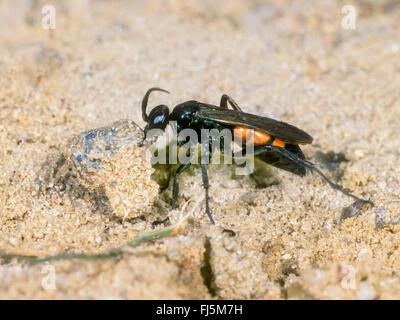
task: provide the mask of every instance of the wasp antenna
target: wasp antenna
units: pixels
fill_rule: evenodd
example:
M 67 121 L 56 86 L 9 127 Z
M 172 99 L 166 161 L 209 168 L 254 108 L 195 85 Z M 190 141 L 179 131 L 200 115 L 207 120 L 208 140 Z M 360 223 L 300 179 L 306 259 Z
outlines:
M 169 94 L 170 92 L 164 89 L 156 87 L 153 87 L 148 90 L 143 98 L 142 103 L 142 117 L 145 122 L 148 122 L 148 115 L 146 114 L 146 110 L 149 96 L 152 91 L 161 91 Z

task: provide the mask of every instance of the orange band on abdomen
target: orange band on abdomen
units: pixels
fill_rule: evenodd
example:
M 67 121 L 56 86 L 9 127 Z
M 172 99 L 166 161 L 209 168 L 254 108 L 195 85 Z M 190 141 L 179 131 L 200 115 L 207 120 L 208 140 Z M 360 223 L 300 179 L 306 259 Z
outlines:
M 253 130 L 254 134 L 253 135 L 254 146 L 258 146 L 265 145 L 270 141 L 271 137 L 269 134 L 259 131 L 244 127 L 239 126 L 235 126 L 233 130 L 233 136 L 237 138 L 243 140 L 241 141 L 246 141 L 248 135 L 252 133 L 249 131 Z M 275 138 L 272 144 L 272 145 L 281 147 L 285 147 L 285 143 L 277 138 Z

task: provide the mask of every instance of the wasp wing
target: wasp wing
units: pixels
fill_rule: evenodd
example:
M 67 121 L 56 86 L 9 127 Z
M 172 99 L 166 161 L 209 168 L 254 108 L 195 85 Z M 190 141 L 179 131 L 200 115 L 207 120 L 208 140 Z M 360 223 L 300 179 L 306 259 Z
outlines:
M 312 143 L 313 138 L 309 134 L 294 126 L 283 122 L 272 119 L 234 110 L 220 108 L 218 107 L 204 106 L 197 111 L 197 116 L 203 119 L 211 120 L 223 124 L 231 126 L 240 126 L 260 131 L 268 134 L 274 137 L 278 138 L 286 143 L 297 144 L 307 144 Z
M 302 165 L 295 161 L 287 157 L 276 151 L 272 150 L 271 151 L 267 151 L 258 155 L 257 158 L 264 162 L 277 168 L 282 169 L 300 176 L 304 176 L 306 173 L 306 168 Z M 305 156 L 298 145 L 286 144 L 284 148 L 297 156 L 305 161 Z

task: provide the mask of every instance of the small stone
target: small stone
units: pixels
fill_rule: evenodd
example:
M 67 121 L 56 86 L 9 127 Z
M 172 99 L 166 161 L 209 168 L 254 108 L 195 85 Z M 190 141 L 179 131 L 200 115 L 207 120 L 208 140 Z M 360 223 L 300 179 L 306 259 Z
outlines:
M 371 249 L 367 248 L 363 248 L 365 249 L 361 249 L 358 254 L 357 261 L 364 261 L 368 260 L 372 258 L 372 253 Z
M 343 208 L 340 217 L 339 222 L 343 221 L 345 219 L 350 218 L 356 216 L 367 202 L 366 202 L 362 200 L 357 200 L 350 205 L 350 206 Z
M 356 151 L 355 149 L 354 156 L 357 158 L 355 159 L 360 159 L 364 157 L 365 154 L 364 153 L 361 149 L 357 149 Z
M 360 300 L 370 300 L 375 298 L 376 296 L 376 292 L 374 288 L 368 282 L 364 281 L 360 283 L 359 289 L 356 295 L 356 298 Z
M 311 232 L 312 228 L 312 226 L 309 222 L 305 222 L 303 223 L 301 228 L 304 233 L 308 233 Z
M 14 238 L 11 238 L 9 239 L 10 243 L 14 246 L 18 246 L 19 244 L 19 240 L 18 239 L 13 237 Z
M 146 147 L 139 147 L 138 143 L 143 139 L 143 131 L 131 120 L 120 120 L 107 127 L 92 129 L 75 136 L 72 140 L 66 158 L 70 160 L 80 183 L 98 198 L 96 202 L 100 202 L 108 206 L 111 212 L 116 216 L 127 219 L 137 217 L 148 213 L 159 191 L 159 185 L 150 177 L 154 170 L 151 165 L 151 161 L 147 155 Z

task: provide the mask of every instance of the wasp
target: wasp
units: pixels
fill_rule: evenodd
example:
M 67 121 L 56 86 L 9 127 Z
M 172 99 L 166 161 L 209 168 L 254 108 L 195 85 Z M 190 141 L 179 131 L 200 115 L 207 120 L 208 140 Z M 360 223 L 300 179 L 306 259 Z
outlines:
M 144 138 L 139 145 L 142 146 L 146 140 L 149 130 L 156 129 L 164 130 L 171 121 L 176 121 L 176 129 L 178 133 L 184 129 L 192 129 L 200 136 L 201 129 L 216 129 L 220 130 L 227 129 L 231 131 L 233 137 L 244 138 L 253 135 L 254 155 L 264 162 L 277 168 L 285 170 L 301 177 L 305 176 L 308 169 L 320 175 L 331 187 L 356 200 L 357 203 L 365 203 L 374 204 L 369 200 L 361 199 L 339 185 L 333 182 L 319 169 L 305 158 L 300 146 L 312 143 L 313 139 L 308 133 L 290 124 L 265 117 L 243 112 L 233 98 L 226 94 L 222 94 L 219 106 L 204 103 L 192 100 L 177 104 L 171 112 L 167 106 L 162 104 L 155 107 L 147 115 L 146 111 L 150 93 L 154 91 L 169 93 L 169 91 L 156 87 L 148 89 L 142 100 L 142 118 L 147 123 L 144 130 Z M 176 206 L 179 190 L 179 184 L 178 179 L 181 173 L 190 167 L 190 163 L 180 164 L 174 175 L 172 194 L 172 210 Z M 206 212 L 211 222 L 215 224 L 209 208 L 209 182 L 206 164 L 201 164 L 202 180 L 205 191 Z

